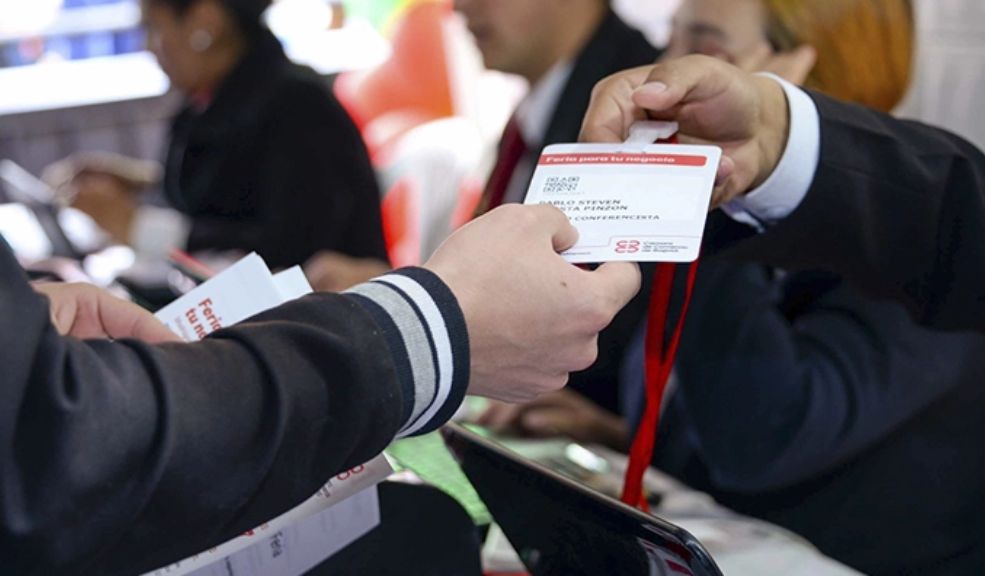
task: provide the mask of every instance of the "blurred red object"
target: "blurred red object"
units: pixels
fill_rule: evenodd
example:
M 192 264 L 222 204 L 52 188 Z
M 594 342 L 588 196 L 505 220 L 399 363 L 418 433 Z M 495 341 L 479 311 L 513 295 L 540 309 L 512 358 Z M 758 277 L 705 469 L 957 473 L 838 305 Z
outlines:
M 467 178 L 461 160 L 451 162 L 448 156 L 468 157 L 473 142 L 463 143 L 458 137 L 473 139 L 475 135 L 452 131 L 447 139 L 425 136 L 434 132 L 427 129 L 457 114 L 455 82 L 459 80 L 452 55 L 456 23 L 451 0 L 420 0 L 405 9 L 396 22 L 392 36 L 392 54 L 387 61 L 371 71 L 343 73 L 333 85 L 336 95 L 360 129 L 374 165 L 385 187 L 382 203 L 382 220 L 390 262 L 396 267 L 420 264 L 434 248 L 434 239 L 445 230 L 449 232 L 470 219 L 481 194 L 481 184 Z
M 392 38 L 392 56 L 373 71 L 344 73 L 334 82 L 335 93 L 362 132 L 373 157 L 388 144 L 410 129 L 429 121 L 454 115 L 455 108 L 449 59 L 449 36 L 447 28 L 453 16 L 451 0 L 430 0 L 409 6 L 396 25 Z

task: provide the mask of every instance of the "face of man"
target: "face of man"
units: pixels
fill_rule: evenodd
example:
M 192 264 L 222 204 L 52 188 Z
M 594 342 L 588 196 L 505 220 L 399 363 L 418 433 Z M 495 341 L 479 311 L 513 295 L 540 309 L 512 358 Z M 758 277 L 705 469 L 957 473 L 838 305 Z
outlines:
M 561 57 L 559 43 L 561 36 L 559 28 L 565 25 L 564 4 L 563 0 L 455 0 L 455 8 L 463 15 L 481 53 L 487 68 L 504 72 L 535 78 L 550 68 Z
M 673 32 L 666 56 L 675 57 L 697 53 L 721 58 L 734 63 L 740 63 L 770 48 L 766 36 L 766 11 L 760 0 L 684 0 L 674 17 Z

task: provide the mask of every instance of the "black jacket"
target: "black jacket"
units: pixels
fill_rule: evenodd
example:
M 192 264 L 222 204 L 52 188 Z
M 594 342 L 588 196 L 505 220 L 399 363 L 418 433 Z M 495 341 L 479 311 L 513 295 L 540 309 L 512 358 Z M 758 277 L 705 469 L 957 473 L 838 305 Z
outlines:
M 899 303 L 868 300 L 829 273 L 802 272 L 777 280 L 763 266 L 709 260 L 701 270 L 677 361 L 679 388 L 668 405 L 655 452 L 656 464 L 735 510 L 774 522 L 802 534 L 827 554 L 868 574 L 977 574 L 985 567 L 985 387 L 985 335 L 939 332 L 918 326 Z
M 985 330 L 985 155 L 958 136 L 915 122 L 901 121 L 868 109 L 812 93 L 822 119 L 820 164 L 809 192 L 797 211 L 763 234 L 738 244 L 731 255 L 771 264 L 786 269 L 826 269 L 839 273 L 871 295 L 896 299 L 904 303 L 920 322 L 942 328 Z
M 380 192 L 361 136 L 340 104 L 313 71 L 290 63 L 276 40 L 269 32 L 262 32 L 238 66 L 218 89 L 211 104 L 201 113 L 190 106 L 181 111 L 173 123 L 166 164 L 164 191 L 171 205 L 192 217 L 193 225 L 188 243 L 189 250 L 232 249 L 257 252 L 274 268 L 300 264 L 319 250 L 332 250 L 358 257 L 386 258 L 380 214 Z
M 935 332 L 916 323 L 952 330 L 985 331 L 985 157 L 974 147 L 946 132 L 812 94 L 822 119 L 820 165 L 805 200 L 793 214 L 759 236 L 740 231 L 720 215 L 712 218 L 705 246 L 712 251 L 731 244 L 723 255 L 799 270 L 780 281 L 771 277 L 765 267 L 733 261 L 709 261 L 703 266 L 678 358 L 680 386 L 666 413 L 656 454 L 656 462 L 734 509 L 782 524 L 807 536 L 825 552 L 871 574 L 978 574 L 985 566 L 985 424 L 985 338 L 973 332 Z
M 436 277 L 418 268 L 394 272 L 418 283 L 434 301 L 449 332 L 440 338 L 415 316 L 397 319 L 382 304 L 354 294 L 316 294 L 287 304 L 212 335 L 200 343 L 151 346 L 134 341 L 80 340 L 60 336 L 50 322 L 47 301 L 30 288 L 8 248 L 0 239 L 0 511 L 0 574 L 21 576 L 66 574 L 131 575 L 161 567 L 241 534 L 312 496 L 333 474 L 359 464 L 381 452 L 413 414 L 429 407 L 420 400 L 431 398 L 424 378 L 413 376 L 410 357 L 426 364 L 436 346 L 447 346 L 455 365 L 448 399 L 422 432 L 444 423 L 461 401 L 468 379 L 468 340 L 463 319 L 452 294 Z M 413 326 L 425 341 L 414 343 L 402 335 L 397 325 Z
M 532 161 L 538 158 L 544 147 L 551 144 L 577 142 L 584 116 L 589 104 L 593 88 L 602 79 L 625 69 L 654 63 L 662 52 L 651 45 L 642 33 L 624 22 L 610 10 L 574 62 L 571 73 L 549 123 L 543 142 L 528 152 Z M 536 167 L 535 160 L 530 166 Z

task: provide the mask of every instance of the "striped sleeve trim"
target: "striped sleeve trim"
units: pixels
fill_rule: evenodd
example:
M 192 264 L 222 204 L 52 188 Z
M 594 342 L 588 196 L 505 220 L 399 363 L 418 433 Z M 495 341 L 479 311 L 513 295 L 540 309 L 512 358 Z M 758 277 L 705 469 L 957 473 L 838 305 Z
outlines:
M 464 318 L 455 297 L 444 283 L 433 273 L 418 267 L 399 270 L 354 288 L 346 293 L 354 297 L 374 316 L 386 335 L 403 389 L 405 423 L 398 433 L 400 437 L 430 432 L 449 420 L 463 400 L 468 383 L 470 361 L 468 339 Z
M 404 354 L 394 352 L 407 350 L 401 332 L 388 311 L 373 300 L 358 293 L 348 292 L 346 296 L 355 299 L 357 303 L 367 310 L 381 329 L 391 353 L 404 400 L 400 423 L 409 421 L 415 404 L 407 400 L 415 396 L 413 372 L 409 358 Z

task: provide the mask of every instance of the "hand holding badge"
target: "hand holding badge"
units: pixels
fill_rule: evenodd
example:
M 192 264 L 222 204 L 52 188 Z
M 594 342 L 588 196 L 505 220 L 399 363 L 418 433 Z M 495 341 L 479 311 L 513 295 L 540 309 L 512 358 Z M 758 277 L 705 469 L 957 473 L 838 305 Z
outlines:
M 622 497 L 624 502 L 648 511 L 648 504 L 642 488 L 642 478 L 652 459 L 664 391 L 672 369 L 697 271 L 704 228 L 722 152 L 718 147 L 669 144 L 655 141 L 672 142 L 678 126 L 671 122 L 639 122 L 631 127 L 629 138 L 623 144 L 560 144 L 547 147 L 541 156 L 525 200 L 526 204 L 548 203 L 562 210 L 579 232 L 578 244 L 561 254 L 570 262 L 578 264 L 614 261 L 658 262 L 650 300 L 646 339 L 646 407 L 631 448 Z M 677 263 L 689 263 L 688 276 L 682 308 L 669 339 L 665 342 L 666 326 Z

